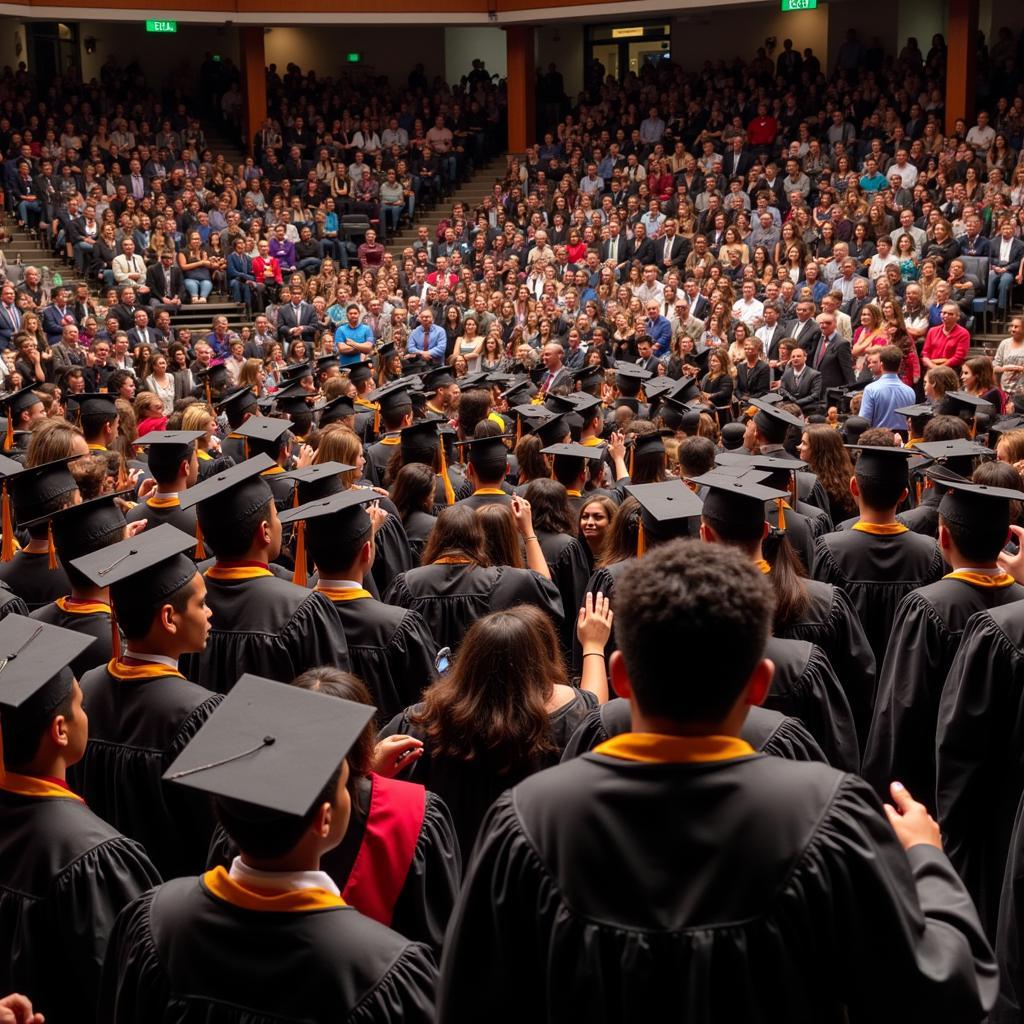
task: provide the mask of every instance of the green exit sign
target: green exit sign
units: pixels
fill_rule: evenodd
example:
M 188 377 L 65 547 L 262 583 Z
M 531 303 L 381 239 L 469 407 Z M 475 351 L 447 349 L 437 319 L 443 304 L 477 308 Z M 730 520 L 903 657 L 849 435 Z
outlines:
M 362 57 L 361 53 L 357 52 L 348 52 L 346 55 L 347 62 L 352 63 L 357 63 L 361 62 Z
M 177 33 L 177 22 L 170 20 L 146 20 L 145 25 L 147 33 Z M 783 0 L 784 4 L 787 1 Z
M 816 9 L 818 5 L 818 0 L 781 0 L 781 12 L 803 11 Z

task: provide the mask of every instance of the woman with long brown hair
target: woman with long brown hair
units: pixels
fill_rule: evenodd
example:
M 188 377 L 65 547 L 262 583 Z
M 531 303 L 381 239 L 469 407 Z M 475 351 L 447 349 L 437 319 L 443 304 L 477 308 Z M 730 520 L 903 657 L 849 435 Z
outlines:
M 436 521 L 433 511 L 436 478 L 432 468 L 421 463 L 410 463 L 399 470 L 390 490 L 390 496 L 403 523 L 414 562 L 418 564 L 425 546 Z
M 854 474 L 853 467 L 840 434 L 827 425 L 822 424 L 808 427 L 803 433 L 799 449 L 800 458 L 807 462 L 825 490 L 828 500 L 830 515 L 833 523 L 837 524 L 858 514 L 857 506 L 850 492 L 850 481 Z
M 603 662 L 578 689 L 571 687 L 551 619 L 536 607 L 522 604 L 483 616 L 470 627 L 454 659 L 453 667 L 425 692 L 423 702 L 406 710 L 385 727 L 382 734 L 403 733 L 423 741 L 425 753 L 412 764 L 407 776 L 442 797 L 450 809 L 463 850 L 471 850 L 484 812 L 502 792 L 534 773 L 557 763 L 567 741 L 589 711 L 607 697 Z M 582 618 L 581 635 L 600 652 L 611 627 L 612 615 L 603 601 L 596 612 Z

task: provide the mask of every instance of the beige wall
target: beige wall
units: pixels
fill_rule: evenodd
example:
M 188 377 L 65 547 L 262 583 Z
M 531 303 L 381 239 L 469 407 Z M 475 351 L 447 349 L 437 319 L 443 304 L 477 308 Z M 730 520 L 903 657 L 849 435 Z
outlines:
M 573 100 L 583 87 L 584 31 L 581 23 L 565 23 L 557 26 L 541 23 L 536 26 L 536 66 L 539 72 L 546 72 L 549 62 L 555 62 L 563 75 L 565 91 Z

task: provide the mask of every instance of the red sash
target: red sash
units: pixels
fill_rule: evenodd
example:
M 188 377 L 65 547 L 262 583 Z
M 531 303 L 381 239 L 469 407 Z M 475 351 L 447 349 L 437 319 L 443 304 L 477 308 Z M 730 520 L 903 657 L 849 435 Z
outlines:
M 395 905 L 409 871 L 425 815 L 425 789 L 422 785 L 385 778 L 371 772 L 372 787 L 369 811 L 362 842 L 342 894 L 345 902 L 384 925 L 390 925 Z

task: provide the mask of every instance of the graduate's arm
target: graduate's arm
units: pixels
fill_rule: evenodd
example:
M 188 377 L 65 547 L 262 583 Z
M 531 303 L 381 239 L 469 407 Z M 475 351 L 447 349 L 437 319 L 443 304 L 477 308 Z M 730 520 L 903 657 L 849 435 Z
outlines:
M 582 650 L 582 665 L 580 688 L 595 694 L 600 704 L 607 702 L 609 695 L 607 666 L 605 660 L 605 647 L 610 636 L 614 617 L 609 600 L 600 592 L 596 594 L 587 593 L 577 619 L 577 634 Z

